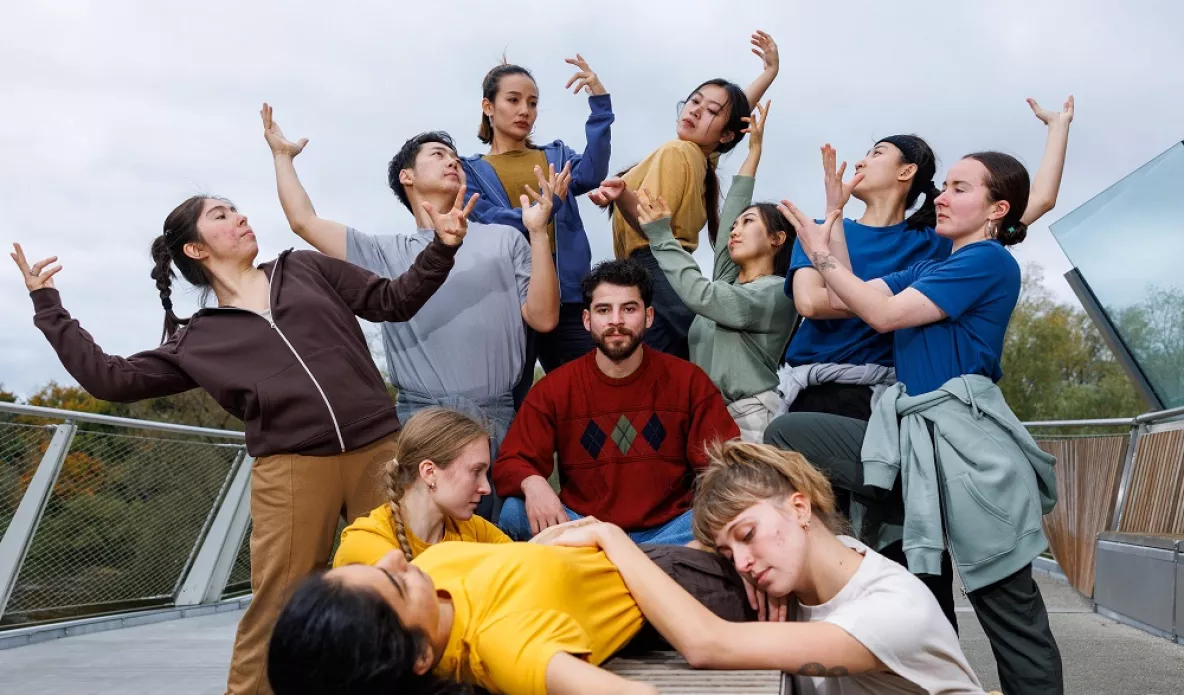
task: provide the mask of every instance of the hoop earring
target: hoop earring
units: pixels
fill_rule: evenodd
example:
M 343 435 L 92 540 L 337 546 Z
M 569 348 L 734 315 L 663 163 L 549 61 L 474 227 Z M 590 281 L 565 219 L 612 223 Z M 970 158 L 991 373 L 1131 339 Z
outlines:
M 988 238 L 993 239 L 998 239 L 998 226 L 997 222 L 993 220 L 989 220 L 987 224 L 987 234 Z

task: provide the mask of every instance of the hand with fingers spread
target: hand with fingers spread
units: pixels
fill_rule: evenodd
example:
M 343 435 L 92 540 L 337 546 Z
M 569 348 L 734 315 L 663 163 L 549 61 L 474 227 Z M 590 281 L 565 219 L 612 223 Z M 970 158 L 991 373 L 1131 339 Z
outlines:
M 1049 111 L 1041 107 L 1034 99 L 1030 98 L 1026 100 L 1033 112 L 1042 122 L 1051 127 L 1058 126 L 1068 127 L 1072 120 L 1074 115 L 1074 98 L 1071 94 L 1064 104 L 1062 111 L 1058 112 Z
M 789 602 L 787 597 L 778 597 L 770 596 L 754 586 L 745 577 L 744 584 L 749 604 L 757 613 L 757 621 L 778 622 L 786 622 Z
M 600 184 L 599 188 L 588 193 L 587 197 L 592 202 L 599 207 L 604 208 L 617 200 L 626 189 L 626 185 L 623 179 L 617 177 L 613 177 L 605 180 Z
M 764 126 L 767 118 L 768 110 L 771 105 L 771 100 L 767 100 L 762 104 L 756 104 L 754 112 L 755 115 L 745 116 L 740 119 L 747 124 L 741 132 L 748 135 L 749 151 L 760 150 L 763 145 L 763 138 Z
M 672 215 L 670 208 L 661 196 L 652 196 L 647 189 L 643 187 L 636 193 L 637 201 L 636 215 L 639 223 L 643 225 L 663 219 L 669 219 Z
M 529 186 L 524 186 L 525 193 L 520 196 L 523 224 L 531 234 L 547 234 L 552 211 L 555 203 L 554 197 L 556 189 L 561 184 L 560 177 L 570 180 L 570 169 L 566 166 L 562 172 L 557 173 L 552 163 L 548 167 L 548 176 L 544 178 L 542 168 L 537 165 L 534 170 L 538 182 L 539 188 L 537 192 Z M 567 187 L 567 182 L 562 182 L 563 187 Z
M 750 43 L 753 45 L 752 52 L 762 59 L 765 71 L 775 74 L 779 71 L 779 55 L 777 45 L 773 39 L 768 33 L 761 30 L 758 30 L 751 35 Z
M 309 141 L 306 137 L 294 143 L 287 139 L 273 118 L 273 108 L 265 102 L 260 113 L 262 118 L 265 138 L 274 156 L 281 156 L 294 157 L 300 154 Z
M 558 174 L 555 185 L 554 194 L 556 200 L 556 204 L 561 204 L 566 199 L 571 180 L 571 159 L 564 164 L 564 167 Z
M 813 218 L 806 215 L 791 202 L 783 199 L 777 208 L 794 229 L 803 249 L 812 262 L 820 271 L 834 269 L 830 264 L 837 264 L 830 252 L 830 242 L 832 227 L 841 216 L 841 210 L 831 210 L 822 224 L 816 223 Z M 822 267 L 820 263 L 827 267 Z
M 437 236 L 441 242 L 448 246 L 460 246 L 467 231 L 468 219 L 480 195 L 475 193 L 465 205 L 464 200 L 465 187 L 463 179 L 455 201 L 451 210 L 445 213 L 439 213 L 428 201 L 423 201 L 422 206 L 429 217 Z
M 13 243 L 14 252 L 9 255 L 19 268 L 28 291 L 32 292 L 36 290 L 55 287 L 51 278 L 62 269 L 61 265 L 48 266 L 57 262 L 58 256 L 52 256 L 37 262 L 30 267 L 20 244 Z
M 827 142 L 821 149 L 824 174 L 824 182 L 826 198 L 826 212 L 837 210 L 841 212 L 850 198 L 853 190 L 865 176 L 861 173 L 856 173 L 850 181 L 844 182 L 842 178 L 848 163 L 844 161 L 836 168 L 837 153 L 835 149 Z
M 567 58 L 565 62 L 578 68 L 577 72 L 566 83 L 565 88 L 574 88 L 573 93 L 577 94 L 583 89 L 590 95 L 602 95 L 607 94 L 607 90 L 602 85 L 596 73 L 592 71 L 587 62 L 578 52 L 575 58 Z

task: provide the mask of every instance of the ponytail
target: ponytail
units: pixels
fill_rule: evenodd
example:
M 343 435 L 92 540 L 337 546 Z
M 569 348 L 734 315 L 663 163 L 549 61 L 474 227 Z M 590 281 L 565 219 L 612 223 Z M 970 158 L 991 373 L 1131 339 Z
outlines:
M 720 184 L 714 163 L 708 157 L 704 185 L 704 200 L 707 217 L 707 226 L 711 247 L 715 248 L 720 222 L 719 208 Z
M 182 326 L 188 324 L 189 319 L 181 319 L 175 315 L 171 298 L 171 281 L 176 276 L 171 267 L 171 260 L 165 235 L 161 234 L 153 242 L 151 248 L 151 255 L 154 265 L 150 275 L 155 282 L 165 314 L 161 340 L 162 344 L 172 338 Z
M 185 255 L 184 248 L 187 244 L 201 242 L 197 227 L 206 199 L 212 196 L 196 195 L 189 198 L 175 208 L 165 219 L 162 234 L 153 240 L 150 251 L 154 265 L 150 275 L 155 282 L 165 313 L 162 335 L 162 344 L 172 338 L 181 328 L 189 323 L 189 319 L 181 319 L 174 313 L 171 295 L 171 284 L 176 275 L 173 265 L 187 282 L 204 290 L 200 301 L 204 304 L 212 285 L 201 263 Z M 232 207 L 229 201 L 218 198 Z
M 922 229 L 935 227 L 937 221 L 936 216 L 935 200 L 940 195 L 940 191 L 930 180 L 926 185 L 927 190 L 924 191 L 924 200 L 918 209 L 906 219 L 906 229 Z

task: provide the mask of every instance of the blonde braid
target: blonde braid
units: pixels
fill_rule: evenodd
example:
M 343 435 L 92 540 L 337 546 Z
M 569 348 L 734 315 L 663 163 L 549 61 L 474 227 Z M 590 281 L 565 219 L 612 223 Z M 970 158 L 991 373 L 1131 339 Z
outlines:
M 384 475 L 389 506 L 391 510 L 396 534 L 396 540 L 408 561 L 413 559 L 410 545 L 407 539 L 399 503 L 404 493 L 404 489 L 399 477 L 399 463 L 397 457 L 391 459 L 384 468 Z
M 406 532 L 402 517 L 401 509 L 395 504 L 393 510 L 393 516 L 395 523 L 396 539 L 402 550 L 407 561 L 410 562 L 413 558 L 411 547 L 406 536 Z

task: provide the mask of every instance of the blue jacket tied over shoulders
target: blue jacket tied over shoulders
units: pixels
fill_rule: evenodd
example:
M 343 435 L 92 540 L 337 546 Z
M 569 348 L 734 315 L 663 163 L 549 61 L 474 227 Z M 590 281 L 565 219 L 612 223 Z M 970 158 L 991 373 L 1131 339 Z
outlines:
M 582 155 L 559 140 L 541 147 L 549 164 L 560 170 L 567 162 L 571 162 L 571 181 L 566 199 L 553 212 L 556 241 L 556 261 L 562 303 L 582 303 L 580 283 L 590 271 L 591 252 L 588 238 L 581 219 L 576 198 L 597 188 L 608 175 L 610 152 L 610 127 L 614 119 L 608 94 L 588 97 L 591 113 L 585 125 L 587 145 Z M 479 154 L 461 158 L 467 176 L 467 194 L 481 194 L 471 218 L 480 223 L 509 225 L 527 233 L 522 221 L 521 209 L 513 208 L 493 167 Z

